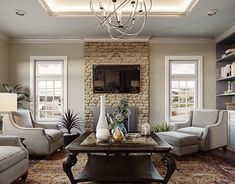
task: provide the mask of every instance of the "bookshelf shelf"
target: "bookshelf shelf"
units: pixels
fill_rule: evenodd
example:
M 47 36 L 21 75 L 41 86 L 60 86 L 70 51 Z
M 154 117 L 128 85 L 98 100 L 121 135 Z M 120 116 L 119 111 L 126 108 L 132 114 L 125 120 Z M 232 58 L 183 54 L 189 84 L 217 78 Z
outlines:
M 229 76 L 231 77 L 221 78 L 217 79 L 217 81 L 224 81 L 235 80 L 235 76 Z
M 218 59 L 217 62 L 231 62 L 235 61 L 235 52 L 230 54 L 229 54 L 223 58 Z
M 229 93 L 225 94 L 218 94 L 217 97 L 232 96 L 235 96 L 235 93 Z

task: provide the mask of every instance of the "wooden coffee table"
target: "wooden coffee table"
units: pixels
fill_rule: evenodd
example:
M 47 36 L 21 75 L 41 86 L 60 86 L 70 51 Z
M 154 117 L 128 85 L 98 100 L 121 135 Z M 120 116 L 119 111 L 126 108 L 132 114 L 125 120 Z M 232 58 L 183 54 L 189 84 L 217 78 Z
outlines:
M 106 142 L 97 142 L 95 136 L 95 132 L 86 132 L 83 134 L 65 148 L 70 152 L 64 161 L 63 166 L 64 172 L 66 173 L 72 184 L 89 181 L 102 182 L 150 182 L 167 183 L 174 172 L 176 166 L 174 160 L 169 152 L 173 149 L 171 146 L 155 134 L 153 133 L 149 136 L 144 136 L 134 137 L 133 135 L 120 143 L 114 142 L 111 137 L 110 140 Z M 78 153 L 87 153 L 88 157 L 88 160 L 82 172 L 75 178 L 71 169 L 77 162 L 77 158 L 76 157 Z M 161 177 L 151 160 L 152 153 L 162 153 L 162 161 L 166 167 L 166 175 Z

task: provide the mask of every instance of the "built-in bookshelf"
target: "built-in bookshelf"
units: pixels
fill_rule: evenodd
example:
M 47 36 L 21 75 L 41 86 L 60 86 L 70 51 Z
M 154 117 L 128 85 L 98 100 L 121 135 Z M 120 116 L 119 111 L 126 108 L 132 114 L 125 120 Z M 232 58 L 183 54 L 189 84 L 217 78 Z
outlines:
M 217 59 L 216 64 L 216 101 L 217 109 L 226 109 L 226 104 L 229 103 L 235 103 L 235 33 L 232 34 L 226 38 L 220 41 L 216 44 L 216 55 Z

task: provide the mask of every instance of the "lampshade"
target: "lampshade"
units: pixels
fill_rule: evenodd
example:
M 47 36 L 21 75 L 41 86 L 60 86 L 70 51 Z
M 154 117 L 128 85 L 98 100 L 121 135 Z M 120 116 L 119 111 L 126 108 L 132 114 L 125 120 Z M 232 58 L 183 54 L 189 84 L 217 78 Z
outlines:
M 139 87 L 139 81 L 137 80 L 131 80 L 131 87 Z
M 4 112 L 15 111 L 17 110 L 17 94 L 7 93 L 0 93 L 0 112 Z
M 96 80 L 98 81 L 94 81 L 94 86 L 97 87 L 104 87 L 104 81 L 100 80 Z

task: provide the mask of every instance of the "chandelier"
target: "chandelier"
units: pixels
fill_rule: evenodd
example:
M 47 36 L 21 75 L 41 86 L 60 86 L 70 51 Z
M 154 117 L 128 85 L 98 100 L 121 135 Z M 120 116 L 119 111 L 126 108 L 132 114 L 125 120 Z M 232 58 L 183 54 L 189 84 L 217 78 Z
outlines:
M 146 23 L 147 19 L 148 13 L 151 9 L 152 5 L 152 0 L 90 0 L 90 8 L 94 15 L 96 16 L 99 23 L 99 27 L 103 27 L 109 34 L 111 38 L 116 39 L 127 38 L 135 36 L 139 34 L 143 29 Z

